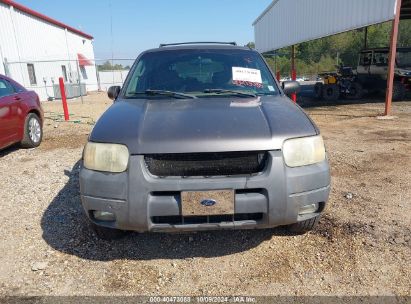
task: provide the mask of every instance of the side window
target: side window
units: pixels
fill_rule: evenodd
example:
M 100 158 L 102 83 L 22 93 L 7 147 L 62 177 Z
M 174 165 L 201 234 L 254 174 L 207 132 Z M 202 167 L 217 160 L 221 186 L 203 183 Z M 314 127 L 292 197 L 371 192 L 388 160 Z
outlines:
M 373 64 L 374 64 L 378 66 L 387 66 L 388 64 L 388 53 L 386 52 L 375 52 L 374 55 L 373 60 Z
M 372 52 L 363 52 L 365 53 L 361 53 L 360 58 L 360 60 L 359 65 L 364 66 L 369 66 L 371 64 L 372 56 Z
M 6 96 L 14 94 L 15 92 L 13 88 L 9 82 L 3 79 L 0 79 L 0 98 Z
M 15 93 L 17 93 L 24 92 L 25 90 L 25 88 L 24 88 L 18 84 L 16 83 L 11 82 L 10 84 L 12 87 Z
M 32 85 L 37 85 L 36 77 L 35 73 L 34 64 L 27 64 L 28 73 L 31 86 Z

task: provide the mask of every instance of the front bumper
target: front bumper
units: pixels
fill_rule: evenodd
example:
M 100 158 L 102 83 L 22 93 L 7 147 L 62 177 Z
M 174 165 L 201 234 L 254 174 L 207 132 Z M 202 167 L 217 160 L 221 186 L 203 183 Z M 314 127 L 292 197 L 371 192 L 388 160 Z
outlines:
M 281 151 L 270 151 L 267 166 L 263 173 L 254 176 L 228 177 L 208 177 L 185 178 L 175 177 L 161 178 L 153 176 L 147 171 L 143 156 L 130 156 L 129 169 L 125 173 L 115 174 L 92 171 L 82 167 L 80 174 L 80 187 L 82 203 L 88 217 L 95 223 L 106 227 L 143 232 L 150 231 L 183 231 L 221 229 L 267 228 L 295 223 L 318 215 L 324 208 L 328 200 L 330 188 L 330 173 L 328 161 L 306 167 L 292 168 L 285 166 Z M 199 218 L 194 221 L 185 220 L 181 215 L 181 191 L 195 191 L 218 190 L 223 189 L 235 189 L 235 213 L 231 218 L 223 217 L 208 218 L 203 221 Z M 105 211 L 114 213 L 116 217 L 116 222 L 99 222 L 93 216 L 93 210 Z M 316 213 L 299 216 L 300 207 L 318 202 L 321 206 Z

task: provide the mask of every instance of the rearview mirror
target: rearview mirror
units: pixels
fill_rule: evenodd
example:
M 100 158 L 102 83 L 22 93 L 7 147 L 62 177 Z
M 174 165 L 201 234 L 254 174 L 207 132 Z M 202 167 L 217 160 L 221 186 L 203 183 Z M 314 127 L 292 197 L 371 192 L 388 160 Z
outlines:
M 108 90 L 107 92 L 108 96 L 111 100 L 115 100 L 118 96 L 120 92 L 121 88 L 120 86 L 111 86 Z
M 295 81 L 285 81 L 282 83 L 282 87 L 285 94 L 299 93 L 301 89 L 300 86 L 299 82 Z

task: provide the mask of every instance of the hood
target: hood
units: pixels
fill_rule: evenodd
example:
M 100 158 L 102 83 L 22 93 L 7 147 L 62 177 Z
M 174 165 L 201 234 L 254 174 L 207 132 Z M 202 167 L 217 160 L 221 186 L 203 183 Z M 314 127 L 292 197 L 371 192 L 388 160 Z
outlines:
M 304 112 L 285 97 L 279 96 L 266 96 L 255 98 L 208 98 L 184 100 L 179 99 L 135 100 L 119 100 L 108 109 L 97 122 L 90 136 L 90 140 L 94 142 L 123 144 L 127 146 L 131 154 L 184 153 L 215 152 L 245 151 L 277 150 L 282 148 L 283 141 L 288 138 L 317 135 L 317 129 Z

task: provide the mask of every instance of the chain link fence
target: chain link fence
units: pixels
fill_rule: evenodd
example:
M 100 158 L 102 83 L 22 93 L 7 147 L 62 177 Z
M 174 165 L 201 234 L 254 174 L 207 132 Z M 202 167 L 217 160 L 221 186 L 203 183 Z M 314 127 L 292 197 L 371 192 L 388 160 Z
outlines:
M 4 63 L 6 75 L 18 82 L 29 90 L 34 90 L 39 96 L 42 101 L 49 100 L 60 99 L 61 95 L 59 87 L 59 77 L 64 78 L 67 98 L 78 98 L 87 95 L 87 92 L 98 91 L 106 91 L 110 86 L 123 84 L 135 59 L 113 59 L 77 60 L 57 59 L 52 60 L 9 62 Z

